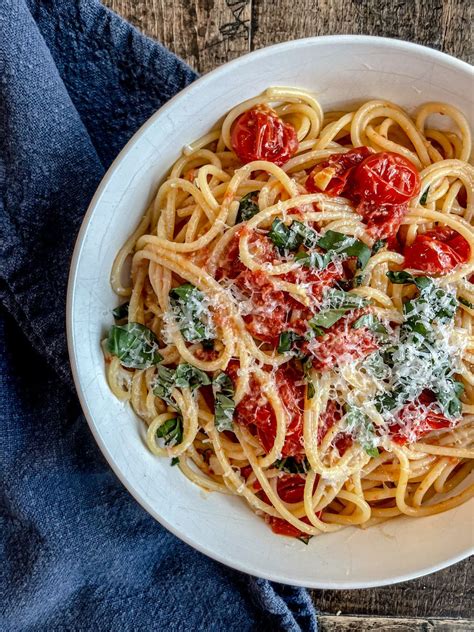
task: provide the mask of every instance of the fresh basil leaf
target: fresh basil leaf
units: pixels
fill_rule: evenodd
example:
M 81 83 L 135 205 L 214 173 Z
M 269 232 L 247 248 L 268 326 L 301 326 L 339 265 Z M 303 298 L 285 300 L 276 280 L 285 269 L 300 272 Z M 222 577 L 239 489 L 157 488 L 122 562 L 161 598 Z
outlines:
M 158 428 L 156 432 L 156 436 L 163 439 L 166 446 L 171 446 L 179 444 L 182 442 L 183 434 L 183 421 L 181 416 L 177 416 L 167 420 Z
M 389 271 L 385 274 L 393 284 L 415 284 L 420 290 L 425 289 L 429 287 L 434 285 L 433 281 L 429 277 L 419 276 L 414 276 L 407 272 L 402 270 L 403 271 Z
M 310 544 L 309 543 L 309 542 L 313 536 L 308 534 L 304 534 L 297 537 L 297 539 L 306 545 Z
M 309 248 L 315 246 L 319 237 L 315 231 L 301 222 L 294 220 L 290 226 L 285 225 L 278 217 L 273 222 L 267 237 L 278 247 L 280 251 L 288 251 L 293 252 L 297 251 L 300 246 L 304 245 Z
M 208 311 L 204 294 L 192 284 L 186 283 L 171 290 L 169 294 L 171 304 L 176 321 L 184 338 L 189 342 L 199 342 L 216 338 L 214 328 Z
M 305 339 L 304 337 L 291 330 L 280 333 L 277 349 L 278 353 L 282 354 L 292 351 L 296 356 L 300 355 L 300 350 L 296 348 L 294 344 L 303 342 Z
M 343 317 L 351 308 L 340 308 L 336 309 L 330 309 L 322 311 L 316 314 L 308 321 L 311 328 L 316 331 L 320 328 L 326 329 L 330 327 Z M 319 332 L 317 335 L 321 335 Z
M 380 455 L 379 451 L 377 447 L 373 447 L 368 446 L 364 447 L 366 453 L 373 458 L 375 458 L 379 456 Z
M 254 191 L 247 194 L 241 198 L 236 219 L 236 224 L 246 221 L 250 219 L 259 212 L 259 207 L 256 201 L 258 197 L 259 191 Z
M 373 256 L 379 252 L 382 248 L 386 246 L 387 242 L 386 240 L 380 239 L 373 244 L 372 249 L 372 256 Z
M 359 329 L 365 327 L 371 331 L 375 333 L 387 335 L 388 333 L 386 327 L 372 314 L 365 314 L 355 321 L 352 326 L 353 329 Z
M 160 398 L 171 406 L 177 409 L 177 405 L 171 394 L 175 385 L 174 378 L 175 373 L 174 370 L 163 366 L 159 366 L 153 387 L 153 391 L 154 395 Z
M 357 288 L 361 286 L 364 280 L 364 275 L 362 274 L 357 274 L 353 277 L 352 282 L 352 284 L 353 288 Z
M 444 415 L 451 419 L 457 419 L 461 415 L 462 407 L 461 397 L 464 390 L 464 384 L 457 380 L 450 379 L 443 381 L 443 387 L 438 390 L 435 385 L 432 389 Z
M 278 469 L 285 472 L 295 474 L 305 474 L 311 469 L 309 462 L 306 457 L 302 458 L 302 459 L 290 456 L 279 459 L 274 462 L 273 466 Z
M 458 297 L 458 301 L 462 304 L 470 309 L 474 309 L 474 304 L 470 302 L 466 299 L 463 297 Z
M 207 374 L 203 371 L 190 364 L 183 363 L 178 365 L 174 373 L 174 383 L 177 388 L 189 388 L 193 391 L 202 386 L 211 384 L 211 380 Z
M 309 326 L 316 331 L 320 328 L 326 329 L 330 327 L 343 317 L 349 311 L 366 306 L 367 302 L 365 299 L 356 295 L 341 290 L 331 289 L 325 292 L 324 303 L 327 307 L 323 308 L 308 321 Z M 317 335 L 321 335 L 319 332 Z
M 212 384 L 209 376 L 203 371 L 187 363 L 182 363 L 177 366 L 175 370 L 162 366 L 159 367 L 153 388 L 153 393 L 160 398 L 173 407 L 177 408 L 176 403 L 171 395 L 173 388 L 189 388 L 192 392 L 201 386 Z
M 372 254 L 371 249 L 361 241 L 357 239 L 335 231 L 327 230 L 323 237 L 318 240 L 317 245 L 321 248 L 329 252 L 339 254 L 344 254 L 348 257 L 356 257 L 358 260 L 357 268 L 361 269 L 365 268 Z
M 157 364 L 163 359 L 158 350 L 158 341 L 154 333 L 148 328 L 141 324 L 132 322 L 122 325 L 113 325 L 110 329 L 106 343 L 107 350 L 113 355 L 119 358 L 122 365 L 128 368 L 145 369 Z
M 213 378 L 212 386 L 215 402 L 215 408 L 214 417 L 216 429 L 220 432 L 233 429 L 233 417 L 235 409 L 234 394 L 235 394 L 234 387 L 232 380 L 225 372 L 221 371 Z
M 419 201 L 420 205 L 422 205 L 426 204 L 428 195 L 429 194 L 430 186 L 428 186 L 424 191 Z
M 306 396 L 308 400 L 312 399 L 315 394 L 315 388 L 311 376 L 312 362 L 312 358 L 308 357 L 302 362 L 303 370 L 304 381 L 306 382 L 307 387 L 307 391 Z
M 332 259 L 331 253 L 307 252 L 300 252 L 295 255 L 295 261 L 306 267 L 320 269 L 325 269 Z
M 126 302 L 122 304 L 113 309 L 112 312 L 114 320 L 119 321 L 123 320 L 128 317 L 129 306 L 129 302 Z

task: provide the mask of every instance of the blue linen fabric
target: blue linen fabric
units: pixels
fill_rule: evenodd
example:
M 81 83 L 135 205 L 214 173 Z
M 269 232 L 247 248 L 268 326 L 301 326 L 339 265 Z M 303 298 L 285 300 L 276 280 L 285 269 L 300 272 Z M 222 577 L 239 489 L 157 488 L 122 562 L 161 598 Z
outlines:
M 158 44 L 146 38 L 95 0 L 0 0 L 0 299 L 0 344 L 1 490 L 0 629 L 5 631 L 74 630 L 80 631 L 177 630 L 230 631 L 261 630 L 316 631 L 316 617 L 307 591 L 255 579 L 222 566 L 191 549 L 155 522 L 129 495 L 113 475 L 92 439 L 76 398 L 68 364 L 64 327 L 66 282 L 72 248 L 86 207 L 106 168 L 136 129 L 163 103 L 197 76 L 189 67 Z

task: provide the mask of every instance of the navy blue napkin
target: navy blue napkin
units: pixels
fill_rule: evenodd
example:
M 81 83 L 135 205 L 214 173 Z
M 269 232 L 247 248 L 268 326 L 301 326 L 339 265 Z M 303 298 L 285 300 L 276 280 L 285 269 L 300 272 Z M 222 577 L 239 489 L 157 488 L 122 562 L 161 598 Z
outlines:
M 1 501 L 0 629 L 7 631 L 77 630 L 87 632 L 142 630 L 263 630 L 316 631 L 315 613 L 306 591 L 255 579 L 222 566 L 191 549 L 155 522 L 130 496 L 112 474 L 92 439 L 75 397 L 67 357 L 64 325 L 66 281 L 72 249 L 84 212 L 106 168 L 135 130 L 163 103 L 196 77 L 192 70 L 158 44 L 146 38 L 94 0 L 1 0 L 0 11 L 0 334 Z

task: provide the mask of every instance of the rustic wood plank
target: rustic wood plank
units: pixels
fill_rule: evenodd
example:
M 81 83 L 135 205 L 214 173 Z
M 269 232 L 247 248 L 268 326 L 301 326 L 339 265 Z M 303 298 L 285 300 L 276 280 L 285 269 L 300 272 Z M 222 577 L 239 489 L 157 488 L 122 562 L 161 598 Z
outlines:
M 148 35 L 158 40 L 186 61 L 199 72 L 206 72 L 223 63 L 250 51 L 251 0 L 174 0 L 170 2 L 166 0 L 105 0 L 104 4 L 124 17 Z
M 473 3 L 466 0 L 354 0 L 350 3 L 346 0 L 278 0 L 274 2 L 263 0 L 253 0 L 251 45 L 252 49 L 295 38 L 332 34 L 367 34 L 398 38 L 426 45 L 443 51 L 468 61 L 472 56 L 472 49 L 470 27 Z
M 399 617 L 408 616 L 425 618 L 432 617 L 471 618 L 473 613 L 472 605 L 474 601 L 472 578 L 474 568 L 472 559 L 468 559 L 449 568 L 416 580 L 374 589 L 333 591 L 312 591 L 312 597 L 315 604 L 323 612 L 334 614 L 340 610 L 345 614 L 368 614 L 382 616 L 394 616 Z
M 473 3 L 466 0 L 334 0 L 174 0 L 104 0 L 105 4 L 175 52 L 200 72 L 205 72 L 252 49 L 295 38 L 336 33 L 357 33 L 396 37 L 430 46 L 469 61 L 473 59 L 470 27 Z M 321 611 L 332 614 L 321 616 L 321 630 L 443 630 L 472 630 L 472 561 L 468 560 L 443 571 L 417 580 L 383 588 L 355 591 L 313 591 L 313 599 Z M 351 616 L 335 617 L 338 612 L 355 615 L 378 615 L 370 617 Z M 412 619 L 386 619 L 382 617 L 416 617 Z M 430 617 L 450 617 L 454 620 L 441 620 Z
M 318 618 L 320 632 L 415 632 L 472 632 L 474 629 L 474 624 L 472 620 L 462 619 L 436 619 L 402 618 L 366 617 L 322 615 Z

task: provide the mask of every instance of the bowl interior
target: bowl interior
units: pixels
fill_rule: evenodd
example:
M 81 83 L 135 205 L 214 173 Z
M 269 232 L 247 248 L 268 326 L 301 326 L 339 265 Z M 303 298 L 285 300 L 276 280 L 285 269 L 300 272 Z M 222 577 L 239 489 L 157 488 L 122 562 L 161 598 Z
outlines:
M 366 531 L 351 529 L 311 539 L 309 547 L 296 540 L 275 536 L 238 498 L 201 491 L 165 460 L 152 456 L 144 445 L 142 424 L 128 407 L 117 401 L 106 384 L 100 341 L 112 323 L 111 310 L 118 302 L 109 285 L 109 274 L 115 254 L 136 225 L 158 185 L 184 145 L 202 136 L 231 107 L 271 86 L 289 85 L 313 90 L 324 109 L 344 107 L 372 98 L 382 98 L 412 109 L 425 101 L 445 101 L 460 108 L 474 122 L 468 86 L 474 77 L 468 65 L 428 49 L 401 42 L 366 37 L 338 36 L 289 42 L 245 56 L 205 76 L 168 103 L 143 126 L 117 158 L 98 189 L 82 227 L 74 255 L 68 295 L 68 339 L 73 370 L 81 402 L 96 440 L 119 478 L 152 515 L 182 539 L 212 557 L 241 570 L 278 581 L 320 588 L 351 588 L 381 585 L 422 575 L 466 557 L 473 549 L 472 503 L 440 515 L 419 519 L 397 519 Z

